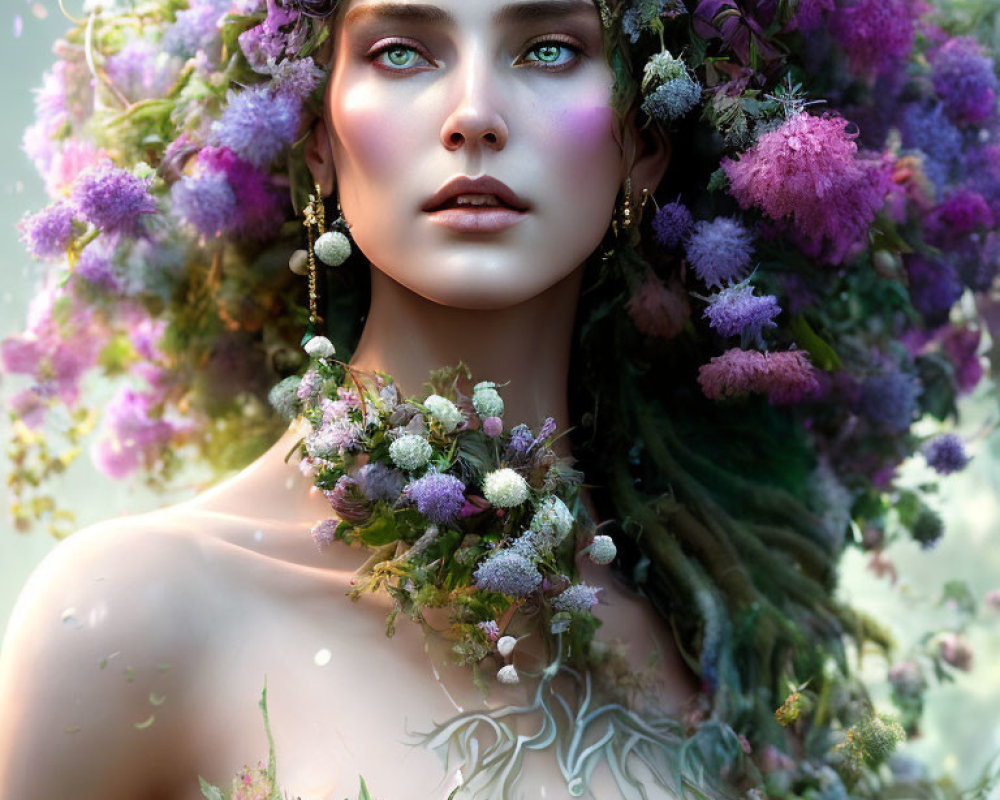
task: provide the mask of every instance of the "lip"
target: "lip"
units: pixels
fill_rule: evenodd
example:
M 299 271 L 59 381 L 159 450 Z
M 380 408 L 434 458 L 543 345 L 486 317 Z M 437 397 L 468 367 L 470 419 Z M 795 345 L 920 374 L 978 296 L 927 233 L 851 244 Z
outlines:
M 526 218 L 527 213 L 508 208 L 494 207 L 471 207 L 442 209 L 430 212 L 430 220 L 435 224 L 440 225 L 454 231 L 466 233 L 491 233 L 506 230 Z
M 467 194 L 495 194 L 508 208 L 490 207 L 491 211 L 498 212 L 502 211 L 523 213 L 531 207 L 525 202 L 508 186 L 501 181 L 491 176 L 486 175 L 473 178 L 466 176 L 458 176 L 449 180 L 438 189 L 436 193 L 423 204 L 422 210 L 426 212 L 440 213 L 442 205 L 460 195 Z M 451 212 L 458 209 L 446 209 Z

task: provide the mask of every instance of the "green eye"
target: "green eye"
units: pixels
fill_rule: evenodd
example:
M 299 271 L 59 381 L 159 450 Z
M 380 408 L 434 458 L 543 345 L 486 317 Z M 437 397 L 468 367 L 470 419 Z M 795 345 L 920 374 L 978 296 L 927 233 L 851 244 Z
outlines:
M 408 62 L 415 53 L 411 48 L 401 47 L 397 46 L 389 50 L 385 51 L 389 62 L 395 66 L 409 66 Z
M 537 43 L 528 49 L 527 54 L 534 54 L 535 57 L 525 59 L 530 63 L 558 66 L 562 66 L 571 63 L 572 59 L 579 55 L 579 50 L 575 47 L 559 40 L 550 40 Z

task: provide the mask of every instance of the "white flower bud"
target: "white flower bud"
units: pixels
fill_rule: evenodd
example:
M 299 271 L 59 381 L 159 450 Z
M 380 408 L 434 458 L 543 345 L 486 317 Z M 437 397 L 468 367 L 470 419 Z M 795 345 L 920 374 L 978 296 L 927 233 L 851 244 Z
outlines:
M 497 680 L 501 683 L 511 685 L 519 683 L 519 676 L 514 665 L 506 665 L 497 672 Z
M 517 643 L 517 639 L 511 636 L 502 636 L 497 642 L 497 649 L 500 655 L 506 658 L 512 653 Z
M 424 404 L 428 409 L 433 417 L 439 421 L 446 432 L 451 433 L 463 420 L 462 412 L 457 408 L 453 402 L 442 396 L 436 394 L 432 394 L 425 399 Z
M 335 348 L 328 338 L 321 336 L 314 336 L 305 344 L 304 348 L 307 354 L 316 359 L 325 358 L 335 355 Z

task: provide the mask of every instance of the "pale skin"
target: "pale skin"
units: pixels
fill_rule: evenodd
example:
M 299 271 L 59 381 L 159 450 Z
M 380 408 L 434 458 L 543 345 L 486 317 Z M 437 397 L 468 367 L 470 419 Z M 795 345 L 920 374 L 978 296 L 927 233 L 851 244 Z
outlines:
M 354 604 L 345 595 L 365 554 L 338 544 L 318 551 L 307 530 L 330 512 L 328 504 L 284 458 L 302 432 L 294 426 L 262 457 L 238 475 L 192 501 L 144 516 L 112 521 L 77 533 L 53 552 L 31 577 L 11 620 L 0 661 L 0 796 L 31 800 L 199 799 L 197 774 L 225 787 L 241 765 L 266 758 L 267 745 L 257 701 L 266 675 L 281 783 L 291 796 L 311 800 L 356 796 L 360 773 L 378 798 L 447 798 L 458 777 L 406 736 L 465 710 L 524 702 L 532 684 L 478 691 L 467 668 L 450 667 L 441 639 L 405 622 L 391 640 L 384 635 L 385 603 L 373 597 Z M 326 112 L 313 128 L 308 164 L 326 195 L 337 191 L 357 245 L 372 263 L 372 305 L 353 365 L 393 374 L 404 395 L 419 393 L 430 369 L 463 360 L 479 380 L 505 382 L 506 421 L 536 426 L 549 415 L 568 428 L 566 374 L 583 261 L 600 243 L 626 174 L 634 187 L 655 187 L 666 169 L 670 150 L 664 138 L 615 128 L 609 107 L 611 76 L 602 52 L 599 17 L 589 2 L 575 12 L 518 22 L 493 18 L 501 4 L 492 0 L 433 0 L 451 18 L 417 22 L 348 15 L 384 2 L 350 0 L 338 15 Z M 698 689 L 662 623 L 646 602 L 617 584 L 609 572 L 580 559 L 584 581 L 605 587 L 600 640 L 626 642 L 631 666 L 643 670 L 653 658 L 652 696 L 664 712 L 678 712 Z M 420 205 L 454 175 L 493 175 L 532 204 L 523 223 L 497 234 L 461 235 L 430 225 Z M 551 754 L 541 753 L 527 761 L 522 784 L 527 797 L 568 797 Z M 597 770 L 592 786 L 599 799 L 620 796 L 607 770 Z M 409 49 L 370 55 L 387 42 L 398 48 L 402 39 Z M 545 57 L 561 69 L 532 63 Z

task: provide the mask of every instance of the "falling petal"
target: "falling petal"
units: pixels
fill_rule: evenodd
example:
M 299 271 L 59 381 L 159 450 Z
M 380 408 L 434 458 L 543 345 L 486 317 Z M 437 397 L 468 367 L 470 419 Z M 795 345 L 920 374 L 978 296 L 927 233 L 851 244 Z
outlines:
M 318 650 L 314 656 L 314 663 L 316 666 L 323 667 L 330 663 L 332 656 L 331 650 L 323 648 Z

